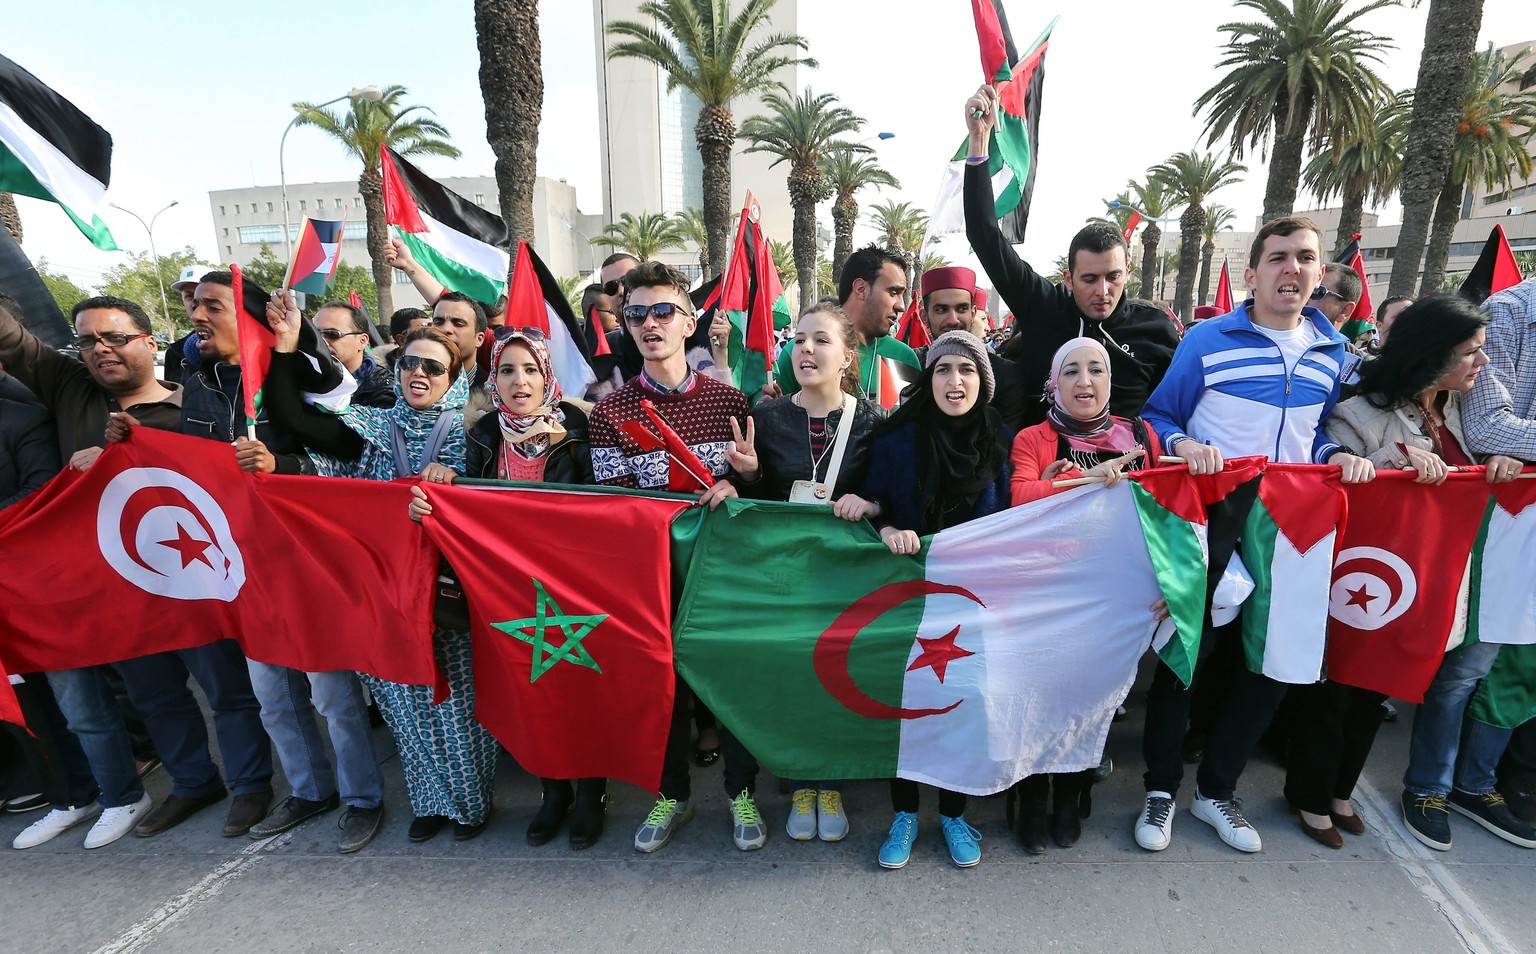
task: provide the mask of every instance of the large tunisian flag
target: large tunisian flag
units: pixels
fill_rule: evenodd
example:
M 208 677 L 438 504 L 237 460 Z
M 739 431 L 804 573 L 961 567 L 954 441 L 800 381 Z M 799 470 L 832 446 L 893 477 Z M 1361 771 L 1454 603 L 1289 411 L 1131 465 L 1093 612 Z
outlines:
M 437 684 L 431 637 L 431 599 L 438 554 L 406 514 L 409 485 L 333 478 L 250 475 L 240 471 L 227 444 L 137 427 L 129 441 L 110 446 L 87 472 L 68 470 L 0 516 L 0 666 L 11 672 L 48 671 L 92 665 L 235 638 L 249 658 L 308 671 L 359 670 L 399 683 Z

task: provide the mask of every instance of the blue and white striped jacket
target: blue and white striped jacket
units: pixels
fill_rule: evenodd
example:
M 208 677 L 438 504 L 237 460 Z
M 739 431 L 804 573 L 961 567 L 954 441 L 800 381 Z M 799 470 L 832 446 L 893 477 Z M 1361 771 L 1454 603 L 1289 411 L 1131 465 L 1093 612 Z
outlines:
M 1319 334 L 1288 376 L 1280 346 L 1253 326 L 1246 301 L 1232 312 L 1202 322 L 1189 329 L 1174 354 L 1169 370 L 1147 401 L 1142 417 L 1155 429 L 1166 448 L 1183 436 L 1216 446 L 1224 457 L 1263 456 L 1277 462 L 1322 463 L 1341 446 L 1327 437 L 1322 426 L 1338 399 L 1346 341 L 1320 312 L 1308 305 L 1301 314 Z

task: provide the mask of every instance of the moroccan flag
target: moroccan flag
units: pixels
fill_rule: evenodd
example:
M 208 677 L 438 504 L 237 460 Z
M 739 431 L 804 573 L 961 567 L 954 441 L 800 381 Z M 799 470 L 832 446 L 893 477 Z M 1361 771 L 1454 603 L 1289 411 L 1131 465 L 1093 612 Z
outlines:
M 1133 210 L 1122 231 L 1122 235 L 1125 242 L 1129 245 L 1135 229 L 1141 220 L 1141 212 Z
M 1479 305 L 1491 295 L 1519 283 L 1522 276 L 1502 226 L 1495 224 L 1477 261 L 1459 289 L 1457 293 Z
M 704 518 L 675 627 L 677 666 L 694 690 L 768 769 L 782 776 L 814 778 L 907 778 L 977 795 L 997 792 L 1028 774 L 1078 771 L 1099 764 L 1111 717 L 1130 687 L 1155 627 L 1149 607 L 1162 595 L 1130 484 L 1085 488 L 1071 490 L 927 537 L 915 558 L 891 554 L 866 525 L 837 520 L 824 507 L 731 500 Z M 1167 568 L 1186 577 L 1185 589 L 1203 590 L 1204 566 L 1197 561 Z M 742 566 L 773 568 L 743 586 Z M 1081 542 L 1063 558 L 1062 540 Z
M 501 217 L 456 194 L 429 177 L 385 145 L 381 147 L 381 171 L 386 220 L 422 267 L 445 287 L 487 304 L 494 303 L 505 293 L 510 263 L 508 230 Z
M 283 287 L 309 295 L 323 296 L 329 288 L 339 262 L 339 252 L 344 235 L 345 220 L 316 220 L 306 216 L 301 223 L 296 244 Z
M 1536 575 L 1531 572 L 1530 555 L 1536 552 L 1536 480 L 1520 480 L 1493 485 L 1473 549 L 1470 570 L 1466 642 L 1536 645 Z
M 1348 499 L 1348 521 L 1334 569 L 1329 605 L 1330 623 L 1327 663 L 1329 679 L 1418 703 L 1440 665 L 1456 623 L 1470 555 L 1484 514 L 1489 491 L 1481 470 L 1453 473 L 1439 486 L 1414 484 L 1412 471 L 1380 471 L 1370 484 L 1343 485 Z
M 1214 306 L 1223 314 L 1229 313 L 1234 307 L 1231 288 L 1228 259 L 1224 257 L 1215 295 Z
M 690 500 L 570 487 L 458 487 L 423 484 L 434 506 L 425 528 L 462 579 L 472 614 L 476 716 L 530 773 L 549 778 L 611 777 L 628 781 L 651 793 L 658 789 L 674 694 L 671 643 L 669 522 Z M 623 572 L 592 573 L 593 548 L 624 556 Z M 485 534 L 485 527 L 518 528 L 514 534 Z
M 914 349 L 932 344 L 931 334 L 920 314 L 920 297 L 915 293 L 911 302 L 898 323 L 896 334 L 896 338 Z
M 106 204 L 113 144 L 111 136 L 65 98 L 9 59 L 0 54 L 0 192 L 8 192 L 57 203 L 97 248 L 110 251 L 118 248 L 98 213 Z
M 771 377 L 775 349 L 774 332 L 776 324 L 775 305 L 785 292 L 772 260 L 770 247 L 761 227 L 761 206 L 749 190 L 740 218 L 731 255 L 721 281 L 718 307 L 725 310 L 731 322 L 729 357 L 735 385 L 749 395 L 758 393 Z
M 1000 99 L 996 125 L 991 135 L 988 168 L 992 184 L 996 214 L 1002 233 L 1011 244 L 1022 244 L 1034 186 L 1039 140 L 1039 121 L 1044 79 L 1044 59 L 1055 18 L 1023 56 L 1015 57 L 1000 0 L 972 0 L 982 57 L 984 81 L 997 87 Z M 929 235 L 964 231 L 963 181 L 969 142 L 964 140 L 947 166 L 930 220 Z
M 544 335 L 555 375 L 567 395 L 579 399 L 597 379 L 581 328 L 557 280 L 525 241 L 518 241 L 517 262 L 512 286 L 508 293 L 506 323 L 508 327 L 534 328 Z
M 438 555 L 419 529 L 402 518 L 410 496 L 406 483 L 243 473 L 227 444 L 140 427 L 127 442 L 110 445 L 89 471 L 68 470 L 5 513 L 0 535 L 8 552 L 27 556 L 11 562 L 0 580 L 0 666 L 10 672 L 36 672 L 95 665 L 234 637 L 249 658 L 306 671 L 359 670 L 396 682 L 435 685 L 430 602 Z

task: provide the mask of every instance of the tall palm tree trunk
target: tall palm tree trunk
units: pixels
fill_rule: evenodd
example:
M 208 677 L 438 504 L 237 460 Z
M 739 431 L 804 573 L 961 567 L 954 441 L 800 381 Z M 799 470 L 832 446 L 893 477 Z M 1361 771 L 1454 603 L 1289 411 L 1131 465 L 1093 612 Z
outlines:
M 1459 219 L 1464 186 L 1463 182 L 1454 180 L 1449 170 L 1444 179 L 1437 202 L 1425 255 L 1422 277 L 1419 287 L 1419 295 L 1431 294 L 1439 291 L 1444 279 L 1446 262 L 1454 228 Z
M 1144 250 L 1141 269 L 1141 285 L 1143 298 L 1152 299 L 1157 297 L 1157 290 L 1155 283 L 1158 271 L 1158 248 L 1161 236 L 1161 228 L 1154 222 L 1149 221 L 1143 232 L 1142 239 Z
M 1178 273 L 1175 297 L 1177 314 L 1186 322 L 1193 317 L 1193 297 L 1200 256 L 1200 249 L 1206 216 L 1203 206 L 1196 204 L 1188 207 L 1180 218 L 1181 238 Z
M 799 292 L 799 310 L 804 311 L 815 301 L 816 283 L 815 209 L 814 202 L 801 199 L 793 202 L 792 244 Z
M 1305 133 L 1314 105 L 1314 94 L 1307 90 L 1298 100 L 1296 114 L 1299 118 L 1294 133 L 1288 130 L 1286 103 L 1283 98 L 1274 111 L 1274 145 L 1271 155 L 1263 208 L 1262 221 L 1266 222 L 1291 214 L 1294 210 L 1305 148 Z
M 1212 268 L 1215 245 L 1213 241 L 1207 241 L 1203 246 L 1201 252 L 1201 262 L 1199 278 L 1199 292 L 1195 305 L 1204 305 L 1209 295 Z
M 378 308 L 377 320 L 386 320 L 394 312 L 391 283 L 393 279 L 392 270 L 388 263 L 388 230 L 382 196 L 382 177 L 378 170 L 365 170 L 359 181 L 359 191 L 363 200 L 367 225 L 366 242 L 376 288 Z
M 1368 193 L 1365 187 L 1356 188 L 1348 184 L 1343 191 L 1342 207 L 1335 242 L 1333 257 L 1337 258 L 1352 241 L 1355 235 L 1361 232 L 1361 224 L 1363 220 L 1363 208 Z
M 1388 295 L 1411 295 L 1418 280 L 1420 252 L 1424 247 L 1436 201 L 1450 165 L 1456 128 L 1461 115 L 1467 75 L 1481 25 L 1483 0 L 1431 0 L 1404 159 L 1403 179 L 1400 191 L 1403 213 Z
M 838 279 L 845 264 L 852 251 L 852 236 L 857 217 L 858 207 L 857 202 L 850 196 L 839 197 L 832 207 L 832 216 L 834 228 L 834 245 L 832 263 L 832 270 L 834 282 Z
M 19 213 L 11 194 L 0 192 L 0 223 L 10 234 L 15 242 L 20 245 L 23 239 L 23 228 Z
M 501 214 L 509 230 L 509 248 L 515 249 L 518 239 L 534 239 L 533 204 L 539 124 L 541 119 L 544 86 L 540 64 L 541 48 L 538 26 L 538 0 L 475 0 L 475 26 L 480 59 L 479 81 L 484 102 L 488 141 L 496 157 L 495 167 Z
M 703 210 L 708 236 L 708 258 L 711 271 L 717 274 L 724 273 L 730 246 L 731 190 L 731 154 L 737 129 L 729 111 L 720 106 L 706 105 L 701 111 L 694 130 L 703 165 Z

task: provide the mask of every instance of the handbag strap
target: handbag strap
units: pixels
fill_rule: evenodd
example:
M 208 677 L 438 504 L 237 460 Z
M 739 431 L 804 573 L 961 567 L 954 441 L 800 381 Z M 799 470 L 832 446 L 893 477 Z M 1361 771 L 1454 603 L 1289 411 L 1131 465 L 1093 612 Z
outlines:
M 435 461 L 452 428 L 452 411 L 444 411 L 436 420 L 425 441 L 421 457 L 421 465 Z M 416 471 L 411 467 L 403 430 L 398 421 L 391 419 L 391 448 L 397 477 L 413 476 Z
M 843 399 L 842 413 L 825 482 L 828 487 L 835 489 L 837 481 L 844 458 L 849 436 L 853 428 L 852 423 L 856 402 L 853 395 L 845 393 Z

